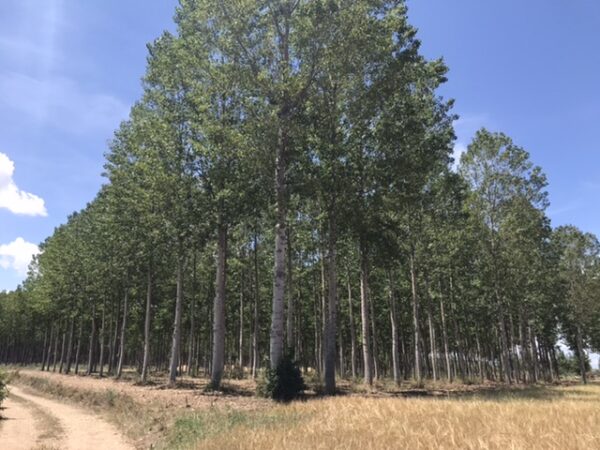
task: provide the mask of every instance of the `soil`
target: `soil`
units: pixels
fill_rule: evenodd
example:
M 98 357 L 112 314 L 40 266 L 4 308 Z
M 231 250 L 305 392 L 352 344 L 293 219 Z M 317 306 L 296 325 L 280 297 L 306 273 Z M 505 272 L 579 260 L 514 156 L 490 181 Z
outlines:
M 129 450 L 133 448 L 118 431 L 115 427 L 109 424 L 96 415 L 79 408 L 64 404 L 60 402 L 36 395 L 33 391 L 25 391 L 22 387 L 10 386 L 10 394 L 4 405 L 2 413 L 3 419 L 0 423 L 0 441 L 3 450 L 39 449 L 96 450 L 103 448 L 114 450 Z

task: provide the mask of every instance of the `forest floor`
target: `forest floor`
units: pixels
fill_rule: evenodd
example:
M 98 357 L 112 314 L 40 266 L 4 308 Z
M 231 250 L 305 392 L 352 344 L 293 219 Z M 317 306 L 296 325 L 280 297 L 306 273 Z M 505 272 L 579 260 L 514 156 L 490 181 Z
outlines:
M 323 398 L 311 393 L 305 401 L 281 406 L 255 396 L 255 383 L 251 380 L 228 380 L 222 393 L 206 391 L 206 380 L 184 377 L 175 388 L 165 388 L 165 377 L 154 377 L 148 386 L 138 386 L 130 376 L 121 381 L 105 378 L 58 375 L 30 369 L 19 371 L 11 383 L 13 394 L 5 405 L 4 416 L 14 414 L 23 420 L 0 422 L 0 440 L 3 449 L 36 448 L 23 446 L 23 439 L 16 439 L 14 447 L 5 447 L 5 437 L 9 432 L 15 436 L 37 436 L 38 448 L 68 448 L 57 440 L 69 435 L 70 423 L 62 408 L 85 408 L 88 414 L 79 409 L 77 414 L 94 420 L 105 431 L 98 431 L 90 422 L 77 426 L 105 439 L 93 449 L 122 448 L 104 438 L 118 437 L 116 426 L 135 448 L 183 449 L 314 448 L 384 449 L 389 448 L 541 448 L 581 449 L 600 448 L 600 383 L 581 386 L 574 384 L 505 387 L 500 385 L 428 384 L 422 389 L 406 383 L 399 388 L 383 381 L 372 391 L 346 381 L 340 382 L 341 395 L 334 398 Z M 35 433 L 31 433 L 31 423 L 35 424 Z

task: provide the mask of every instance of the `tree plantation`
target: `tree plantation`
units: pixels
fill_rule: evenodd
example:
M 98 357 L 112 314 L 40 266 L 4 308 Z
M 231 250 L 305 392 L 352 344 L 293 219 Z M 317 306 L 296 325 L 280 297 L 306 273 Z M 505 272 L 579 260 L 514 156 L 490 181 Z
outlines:
M 600 244 L 595 236 L 571 226 L 553 228 L 545 212 L 549 205 L 546 176 L 525 150 L 504 133 L 480 129 L 458 162 L 454 160 L 453 102 L 439 95 L 448 71 L 443 60 L 426 60 L 402 0 L 181 0 L 175 14 L 176 33 L 165 33 L 149 45 L 142 95 L 113 137 L 105 156 L 105 184 L 86 208 L 73 214 L 44 241 L 24 283 L 14 292 L 0 293 L 0 363 L 37 364 L 45 371 L 121 377 L 126 367 L 136 369 L 143 384 L 153 372 L 167 373 L 170 386 L 182 375 L 209 377 L 212 389 L 220 389 L 223 378 L 256 377 L 262 369 L 275 370 L 295 361 L 303 374 L 322 379 L 324 394 L 334 394 L 340 378 L 362 379 L 368 386 L 381 379 L 425 381 L 531 383 L 558 380 L 565 366 L 559 344 L 571 347 L 583 383 L 590 366 L 585 352 L 600 350 Z

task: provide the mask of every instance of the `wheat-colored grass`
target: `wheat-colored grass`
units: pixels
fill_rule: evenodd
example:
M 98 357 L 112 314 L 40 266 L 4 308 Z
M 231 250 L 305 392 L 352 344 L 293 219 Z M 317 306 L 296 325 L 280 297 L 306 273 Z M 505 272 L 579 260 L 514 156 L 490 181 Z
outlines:
M 459 399 L 422 399 L 339 397 L 275 407 L 270 413 L 289 420 L 272 421 L 270 425 L 256 427 L 238 427 L 228 431 L 225 435 L 213 436 L 199 443 L 197 448 L 220 449 L 463 449 L 600 449 L 600 386 L 542 388 Z

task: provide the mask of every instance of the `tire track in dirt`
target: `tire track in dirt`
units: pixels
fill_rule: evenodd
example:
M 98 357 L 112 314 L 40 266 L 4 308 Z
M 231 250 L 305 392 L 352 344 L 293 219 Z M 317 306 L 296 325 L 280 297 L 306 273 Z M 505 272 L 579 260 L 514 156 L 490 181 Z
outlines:
M 101 449 L 122 450 L 131 450 L 135 447 L 128 444 L 115 427 L 109 424 L 97 416 L 79 408 L 74 407 L 27 392 L 15 386 L 11 386 L 9 398 L 5 404 L 6 408 L 2 414 L 8 420 L 3 420 L 0 426 L 0 446 L 4 450 L 14 450 L 42 448 L 58 448 L 68 450 L 97 450 Z

